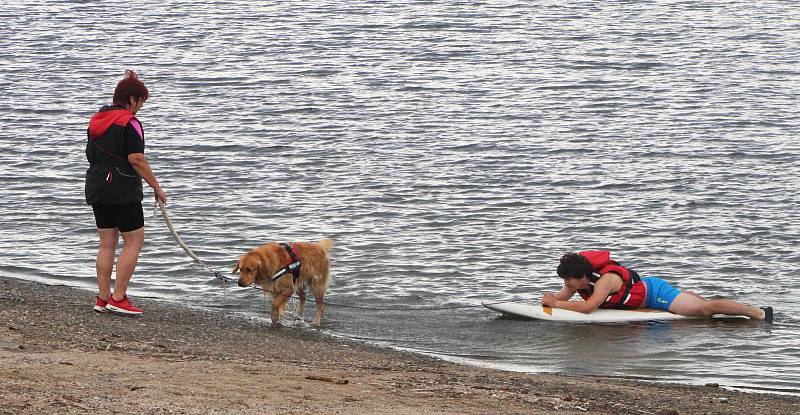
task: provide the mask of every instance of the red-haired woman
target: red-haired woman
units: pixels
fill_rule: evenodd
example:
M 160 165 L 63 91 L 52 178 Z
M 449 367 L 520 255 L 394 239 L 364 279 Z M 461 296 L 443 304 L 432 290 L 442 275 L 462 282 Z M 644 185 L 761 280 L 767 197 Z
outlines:
M 142 126 L 135 115 L 143 106 L 149 95 L 148 90 L 133 70 L 126 70 L 124 78 L 118 82 L 114 93 L 112 106 L 103 106 L 89 121 L 86 155 L 90 165 L 86 174 L 85 194 L 87 202 L 93 209 L 100 240 L 96 262 L 96 270 L 99 290 L 94 308 L 98 312 L 112 311 L 130 315 L 140 315 L 143 311 L 131 303 L 126 295 L 127 287 L 136 266 L 141 249 L 144 243 L 144 219 L 142 205 L 143 195 L 142 178 L 154 189 L 156 199 L 166 204 L 166 196 L 144 155 L 145 142 Z M 125 243 L 116 265 L 116 276 L 113 293 L 111 289 L 111 275 L 120 235 Z

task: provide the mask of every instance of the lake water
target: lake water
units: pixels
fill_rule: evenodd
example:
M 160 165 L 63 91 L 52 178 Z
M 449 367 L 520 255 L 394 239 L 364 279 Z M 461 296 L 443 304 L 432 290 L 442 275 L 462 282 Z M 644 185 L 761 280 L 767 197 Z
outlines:
M 333 274 L 323 332 L 474 364 L 523 371 L 616 376 L 800 393 L 800 184 L 800 24 L 800 7 L 788 1 L 551 2 L 465 1 L 282 2 L 271 5 L 236 0 L 207 3 L 184 1 L 103 3 L 15 1 L 0 4 L 0 185 L 0 272 L 8 276 L 93 289 L 96 234 L 91 210 L 83 201 L 85 128 L 91 114 L 108 101 L 125 68 L 137 69 L 152 94 L 139 116 L 145 126 L 148 159 L 169 196 L 169 212 L 184 240 L 213 268 L 228 271 L 239 254 L 268 241 L 335 239 Z M 611 249 L 617 259 L 646 275 L 662 275 L 679 288 L 776 308 L 776 323 L 704 321 L 618 325 L 574 325 L 501 319 L 479 305 L 481 300 L 539 301 L 541 291 L 559 289 L 555 268 L 563 252 L 594 248 Z M 147 243 L 131 286 L 131 295 L 163 298 L 265 319 L 269 304 L 255 289 L 223 288 L 211 273 L 191 262 L 147 208 Z

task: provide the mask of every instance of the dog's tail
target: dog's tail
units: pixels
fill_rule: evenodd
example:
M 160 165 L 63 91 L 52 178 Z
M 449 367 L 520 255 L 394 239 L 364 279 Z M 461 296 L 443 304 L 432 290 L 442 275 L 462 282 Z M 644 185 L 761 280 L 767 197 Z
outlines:
M 323 250 L 327 253 L 329 253 L 334 245 L 334 241 L 330 239 L 323 239 L 318 242 L 318 243 Z

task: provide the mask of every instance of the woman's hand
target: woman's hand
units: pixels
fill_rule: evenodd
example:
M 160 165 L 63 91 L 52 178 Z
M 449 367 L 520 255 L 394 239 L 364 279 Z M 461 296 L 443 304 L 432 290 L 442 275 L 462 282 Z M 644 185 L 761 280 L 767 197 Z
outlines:
M 160 187 L 156 189 L 154 189 L 154 195 L 156 199 L 156 200 L 161 202 L 161 204 L 166 205 L 167 197 L 166 193 Z

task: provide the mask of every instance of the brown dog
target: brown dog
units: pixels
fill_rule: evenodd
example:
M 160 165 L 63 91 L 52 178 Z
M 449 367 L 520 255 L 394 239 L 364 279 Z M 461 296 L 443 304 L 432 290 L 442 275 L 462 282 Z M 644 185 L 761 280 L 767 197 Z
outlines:
M 255 283 L 272 294 L 271 319 L 273 324 L 278 325 L 292 294 L 296 292 L 299 298 L 298 313 L 302 318 L 304 311 L 306 290 L 310 289 L 314 295 L 316 303 L 316 312 L 313 325 L 320 326 L 324 308 L 323 302 L 325 293 L 330 283 L 330 265 L 329 254 L 334 242 L 329 239 L 324 239 L 316 243 L 302 242 L 288 244 L 268 243 L 252 250 L 241 256 L 232 272 L 241 271 L 237 285 L 245 287 Z

